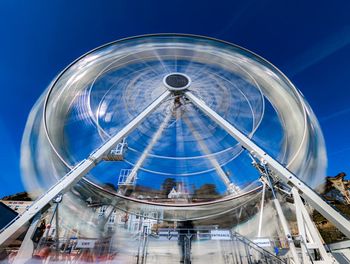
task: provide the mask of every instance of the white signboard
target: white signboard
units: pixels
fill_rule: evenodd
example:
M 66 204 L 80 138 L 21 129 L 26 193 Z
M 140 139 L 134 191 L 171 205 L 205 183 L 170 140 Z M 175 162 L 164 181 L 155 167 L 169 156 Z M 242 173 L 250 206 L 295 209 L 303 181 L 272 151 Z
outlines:
M 231 240 L 231 235 L 229 230 L 211 230 L 211 239 L 214 240 Z
M 271 243 L 269 239 L 261 238 L 257 239 L 254 239 L 253 242 L 259 246 L 264 248 L 265 247 L 271 247 Z
M 94 248 L 95 244 L 95 240 L 79 239 L 78 238 L 77 243 L 75 248 Z

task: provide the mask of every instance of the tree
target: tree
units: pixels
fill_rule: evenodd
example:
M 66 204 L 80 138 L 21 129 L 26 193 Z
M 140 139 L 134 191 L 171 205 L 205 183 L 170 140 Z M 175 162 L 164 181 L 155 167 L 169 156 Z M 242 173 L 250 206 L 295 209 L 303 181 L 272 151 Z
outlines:
M 162 193 L 167 197 L 171 190 L 175 187 L 176 187 L 176 182 L 174 178 L 166 178 L 162 184 Z
M 203 184 L 200 188 L 195 190 L 194 193 L 195 197 L 198 198 L 212 198 L 218 196 L 219 194 L 216 189 L 216 185 L 214 184 Z

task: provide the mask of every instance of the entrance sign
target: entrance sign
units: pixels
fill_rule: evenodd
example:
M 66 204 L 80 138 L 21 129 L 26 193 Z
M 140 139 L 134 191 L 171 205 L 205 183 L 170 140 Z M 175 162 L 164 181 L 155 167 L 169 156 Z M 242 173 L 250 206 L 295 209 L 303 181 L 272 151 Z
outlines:
M 231 240 L 231 234 L 229 230 L 211 230 L 211 239 L 214 240 Z

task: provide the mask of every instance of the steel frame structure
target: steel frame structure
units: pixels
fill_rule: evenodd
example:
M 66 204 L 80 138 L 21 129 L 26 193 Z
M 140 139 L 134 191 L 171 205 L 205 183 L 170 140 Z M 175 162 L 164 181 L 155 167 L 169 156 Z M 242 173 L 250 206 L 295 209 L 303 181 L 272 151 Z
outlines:
M 202 111 L 211 119 L 241 144 L 251 155 L 278 175 L 279 179 L 291 188 L 295 198 L 295 206 L 301 210 L 302 215 L 298 214 L 298 219 L 307 224 L 308 228 L 312 230 L 312 236 L 315 237 L 317 230 L 310 226 L 310 219 L 304 206 L 300 199 L 299 194 L 315 209 L 331 222 L 343 233 L 350 238 L 350 222 L 343 216 L 328 204 L 311 188 L 290 171 L 268 154 L 250 139 L 212 109 L 203 101 L 189 91 L 186 86 L 186 89 L 176 90 L 168 89 L 155 100 L 119 132 L 108 140 L 99 148 L 93 152 L 85 159 L 78 164 L 46 192 L 41 196 L 21 215 L 16 218 L 0 232 L 0 246 L 5 244 L 17 235 L 18 230 L 25 225 L 59 194 L 64 193 L 100 162 L 119 143 L 129 134 L 148 116 L 167 99 L 171 96 L 178 97 L 183 97 Z M 291 237 L 285 219 L 281 222 L 284 227 L 286 237 L 291 241 Z M 303 228 L 303 224 L 299 224 L 299 231 L 306 240 L 306 236 Z M 299 263 L 295 252 L 292 252 L 294 263 Z M 279 202 L 275 202 L 276 209 L 282 211 Z M 316 239 L 317 244 L 322 247 L 320 240 Z M 156 134 L 160 134 L 163 128 L 160 128 Z M 164 123 L 168 123 L 166 119 Z M 132 174 L 129 179 L 131 181 Z
M 205 102 L 198 98 L 190 92 L 186 92 L 185 96 L 195 105 L 210 117 L 214 121 L 230 134 L 233 137 L 246 149 L 251 152 L 253 156 L 258 158 L 262 163 L 266 164 L 277 173 L 281 180 L 286 184 L 297 189 L 305 200 L 315 209 L 331 222 L 345 235 L 350 238 L 350 221 L 343 216 L 320 197 L 315 191 L 286 168 L 263 150 L 250 139 L 242 133 L 213 110 L 205 104 Z
M 124 138 L 129 134 L 151 113 L 166 99 L 171 95 L 171 92 L 166 91 L 161 95 L 143 111 L 119 132 L 105 143 L 99 148 L 90 154 L 90 156 L 83 160 L 70 171 L 46 192 L 35 201 L 23 214 L 18 216 L 5 227 L 2 230 L 0 234 L 0 246 L 16 236 L 16 232 L 38 213 L 58 195 L 63 193 L 77 182 L 101 161 L 103 157 L 107 154 Z

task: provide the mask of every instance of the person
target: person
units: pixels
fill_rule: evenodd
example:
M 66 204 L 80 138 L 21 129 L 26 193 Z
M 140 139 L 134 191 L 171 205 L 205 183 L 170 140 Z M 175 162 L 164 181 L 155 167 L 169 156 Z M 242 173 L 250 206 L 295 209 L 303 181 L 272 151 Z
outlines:
M 38 243 L 39 243 L 40 240 L 43 236 L 46 228 L 45 219 L 43 219 L 40 224 L 35 231 L 35 232 L 32 238 L 33 242 Z
M 194 229 L 193 222 L 189 220 L 181 222 L 180 223 L 178 227 L 179 237 L 178 241 L 180 248 L 180 263 L 184 263 L 189 264 L 191 263 L 191 243 L 194 237 Z

